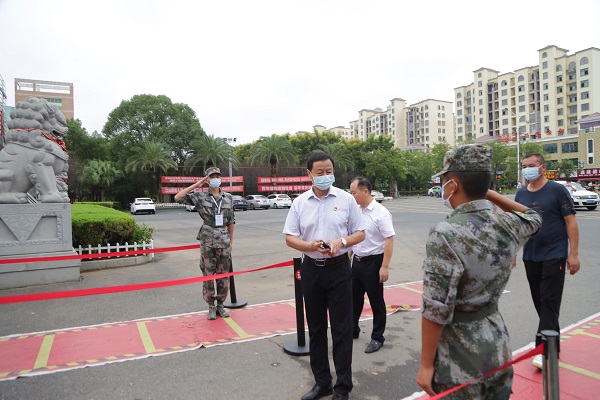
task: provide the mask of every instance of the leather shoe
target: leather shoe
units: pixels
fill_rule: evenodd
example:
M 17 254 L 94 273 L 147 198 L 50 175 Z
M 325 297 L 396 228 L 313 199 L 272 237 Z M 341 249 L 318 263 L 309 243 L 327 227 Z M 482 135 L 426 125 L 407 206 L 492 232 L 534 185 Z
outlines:
M 349 399 L 349 395 L 348 394 L 334 393 L 332 399 L 333 400 L 347 400 Z
M 383 342 L 382 342 L 375 340 L 371 340 L 371 341 L 365 350 L 365 353 L 372 353 L 377 351 L 383 346 Z
M 328 385 L 324 387 L 317 385 L 314 386 L 311 390 L 301 397 L 301 400 L 315 400 L 332 393 L 333 389 L 331 384 Z

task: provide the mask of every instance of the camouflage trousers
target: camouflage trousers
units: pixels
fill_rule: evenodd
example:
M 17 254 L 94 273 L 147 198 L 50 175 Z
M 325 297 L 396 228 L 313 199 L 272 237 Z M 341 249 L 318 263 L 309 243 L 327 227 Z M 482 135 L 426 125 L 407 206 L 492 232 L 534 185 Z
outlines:
M 214 275 L 229 272 L 230 262 L 230 251 L 229 247 L 225 248 L 212 248 L 201 245 L 201 254 L 199 266 L 204 276 Z M 216 280 L 216 293 L 215 290 L 215 280 L 203 281 L 203 298 L 209 305 L 213 305 L 215 300 L 219 302 L 224 302 L 227 298 L 229 287 L 229 277 Z
M 444 397 L 444 400 L 508 400 L 511 394 L 513 371 L 511 367 L 478 382 L 476 382 L 464 388 Z M 432 387 L 436 393 L 441 393 L 454 387 L 456 385 L 443 385 L 439 384 L 434 381 Z

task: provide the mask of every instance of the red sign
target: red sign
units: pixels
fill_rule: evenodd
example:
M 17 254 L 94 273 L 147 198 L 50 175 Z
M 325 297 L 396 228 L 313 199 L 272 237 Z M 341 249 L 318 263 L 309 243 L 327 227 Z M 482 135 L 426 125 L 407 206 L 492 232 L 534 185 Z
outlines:
M 258 185 L 258 191 L 261 192 L 303 192 L 309 190 L 313 185 Z
M 291 177 L 258 177 L 258 183 L 290 183 L 307 182 L 311 182 L 311 181 L 310 177 L 306 176 L 293 176 Z
M 221 186 L 220 189 L 225 192 L 242 192 L 244 191 L 244 187 L 243 185 L 240 185 L 236 186 Z M 176 194 L 180 192 L 183 188 L 181 187 L 162 187 L 162 189 L 161 193 L 164 194 Z M 209 188 L 205 187 L 201 189 L 195 189 L 194 192 L 197 192 L 202 191 L 206 192 Z
M 558 174 L 556 170 L 546 170 L 544 173 L 545 177 L 548 179 L 558 179 Z
M 299 270 L 297 270 L 295 275 L 296 279 L 296 280 L 301 281 L 301 271 Z
M 590 168 L 588 169 L 579 169 L 577 175 L 579 177 L 600 177 L 600 169 L 598 168 Z
M 198 181 L 204 177 L 200 176 L 201 177 L 194 176 L 161 176 L 161 183 L 194 183 Z M 244 181 L 243 176 L 235 176 L 229 177 L 221 176 L 221 180 L 223 183 L 227 183 L 231 182 L 240 183 Z

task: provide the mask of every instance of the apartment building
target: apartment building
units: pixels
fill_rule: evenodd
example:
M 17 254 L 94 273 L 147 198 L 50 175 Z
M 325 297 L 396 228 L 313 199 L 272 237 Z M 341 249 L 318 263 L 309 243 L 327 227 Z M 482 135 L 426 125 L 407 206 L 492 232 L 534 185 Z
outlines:
M 367 136 L 371 134 L 375 136 L 382 135 L 388 135 L 392 136 L 396 147 L 402 147 L 406 142 L 406 117 L 405 113 L 406 101 L 400 98 L 393 98 L 385 110 L 380 108 L 370 109 L 363 109 L 358 112 L 358 119 L 350 122 L 350 131 L 348 135 L 348 139 L 357 138 L 361 140 L 366 140 Z
M 22 101 L 25 101 L 28 97 L 33 96 L 44 99 L 58 107 L 67 119 L 74 119 L 74 89 L 72 83 L 46 81 L 27 79 L 15 79 L 15 104 Z
M 434 146 L 433 144 L 446 142 L 451 146 L 455 146 L 453 103 L 446 101 L 431 99 L 427 99 L 412 105 L 406 108 L 406 143 L 400 148 L 408 148 L 423 147 L 426 149 Z
M 577 134 L 578 130 L 577 121 L 600 109 L 600 49 L 592 47 L 569 55 L 567 50 L 551 45 L 538 50 L 539 65 L 523 67 L 512 72 L 504 73 L 488 68 L 480 68 L 474 71 L 473 83 L 455 88 L 456 132 L 456 141 L 471 140 L 487 136 L 492 138 L 519 133 L 533 138 L 554 137 L 567 134 Z
M 7 124 L 7 119 L 6 102 L 7 98 L 6 89 L 6 85 L 4 80 L 0 74 L 0 148 L 5 145 L 6 140 L 5 140 L 8 129 Z

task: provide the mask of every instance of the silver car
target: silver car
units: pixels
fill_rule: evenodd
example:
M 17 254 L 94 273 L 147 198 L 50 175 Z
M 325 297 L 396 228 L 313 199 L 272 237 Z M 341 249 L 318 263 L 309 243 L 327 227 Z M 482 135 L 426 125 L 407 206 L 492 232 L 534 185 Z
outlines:
M 383 193 L 373 190 L 371 192 L 373 199 L 380 203 L 382 203 L 383 202 L 385 198 L 383 194 Z
M 249 208 L 253 210 L 259 208 L 266 209 L 270 208 L 271 204 L 269 200 L 266 196 L 260 195 L 249 195 L 244 198 L 248 201 Z
M 272 194 L 267 197 L 269 200 L 272 208 L 290 208 L 292 204 L 292 200 L 289 195 L 285 194 Z

